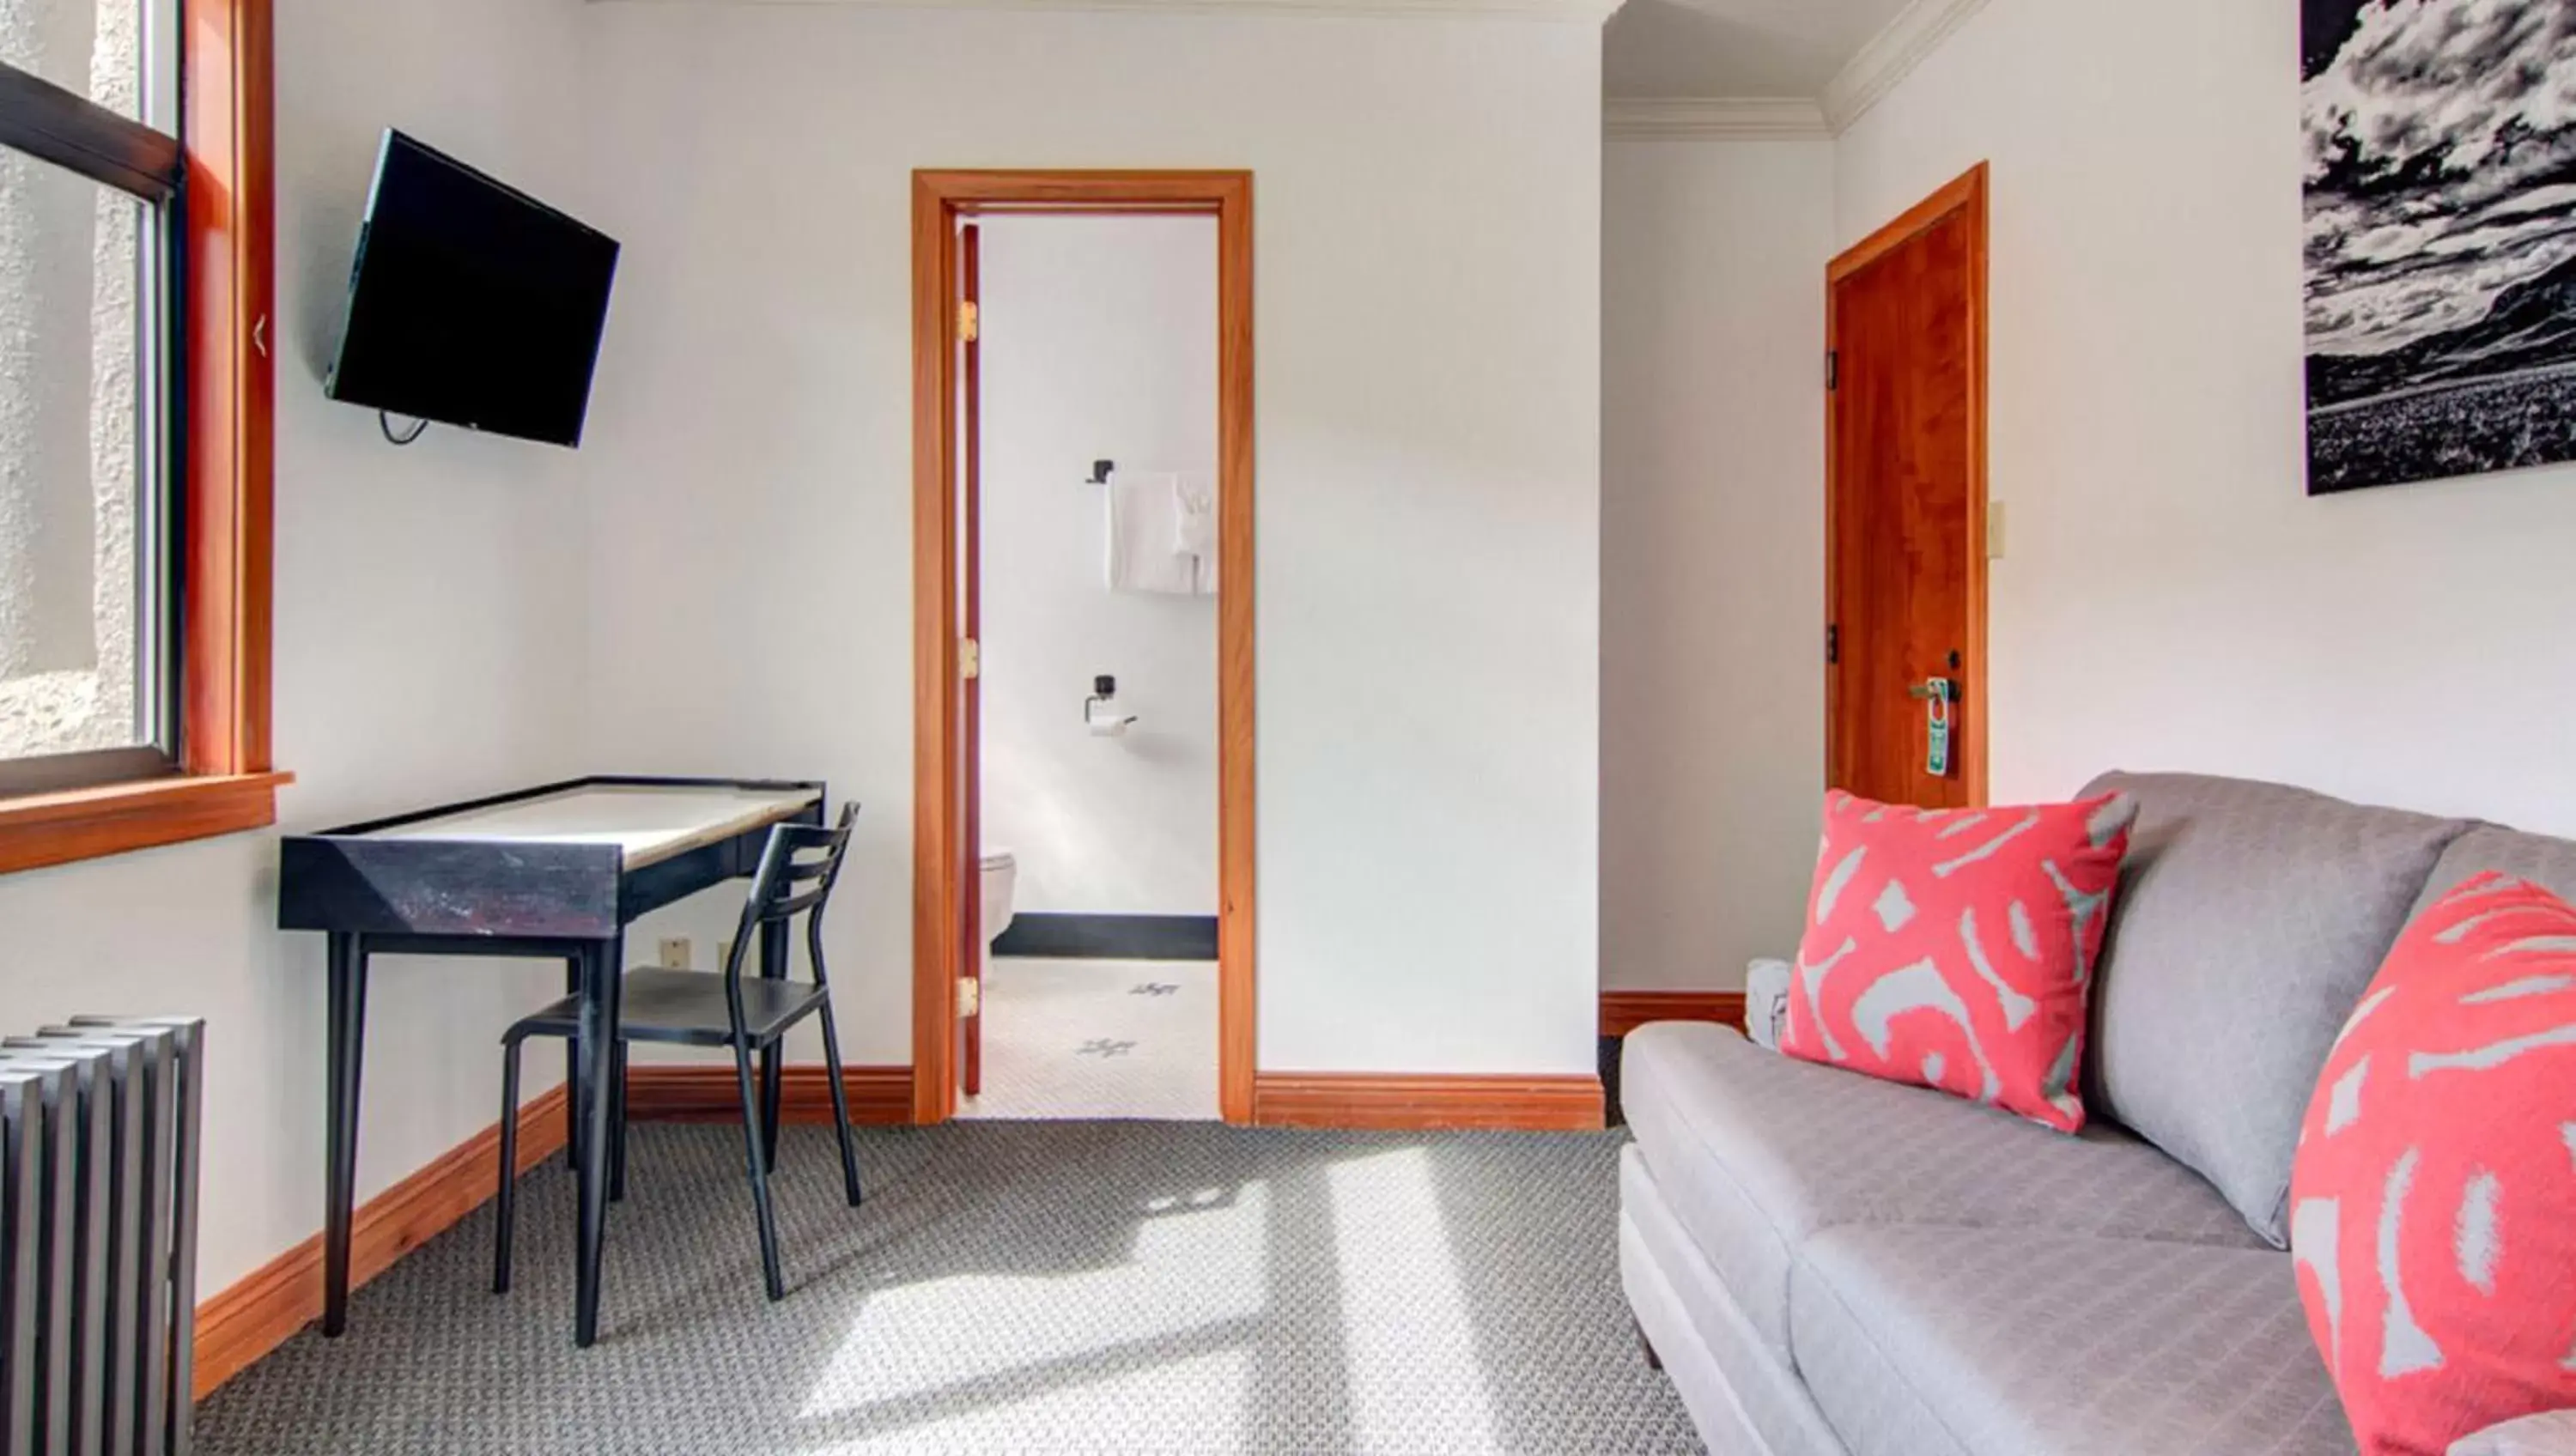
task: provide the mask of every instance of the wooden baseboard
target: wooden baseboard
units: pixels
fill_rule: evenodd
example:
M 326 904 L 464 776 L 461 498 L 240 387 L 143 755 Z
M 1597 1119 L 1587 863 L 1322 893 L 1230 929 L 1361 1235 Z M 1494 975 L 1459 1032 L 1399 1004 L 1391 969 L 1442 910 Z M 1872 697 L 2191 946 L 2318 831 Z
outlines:
M 630 1068 L 627 1099 L 631 1121 L 739 1122 L 740 1103 L 737 1073 L 731 1065 L 655 1065 Z M 853 1123 L 863 1125 L 905 1125 L 913 1122 L 913 1069 L 898 1067 L 845 1067 L 843 1081 Z M 782 1116 L 788 1123 L 822 1123 L 831 1121 L 828 1074 L 821 1065 L 791 1065 L 783 1071 Z
M 321 1314 L 323 1249 L 319 1233 L 197 1306 L 194 1342 L 194 1392 L 199 1400 L 267 1354 Z M 496 1122 L 356 1209 L 352 1225 L 351 1287 L 360 1287 L 426 1241 L 454 1225 L 495 1195 L 500 1124 Z M 517 1161 L 522 1171 L 564 1150 L 566 1089 L 558 1087 L 528 1101 L 520 1111 Z
M 1712 1022 L 1743 1028 L 1746 1015 L 1746 995 L 1738 992 L 1604 991 L 1600 999 L 1600 1036 L 1620 1038 L 1642 1026 L 1661 1021 L 1691 1021 Z
M 1261 1126 L 1374 1130 L 1487 1130 L 1570 1131 L 1599 1130 L 1605 1125 L 1604 1092 L 1597 1076 L 1506 1077 L 1352 1074 L 1262 1074 L 1255 1078 L 1253 1122 Z

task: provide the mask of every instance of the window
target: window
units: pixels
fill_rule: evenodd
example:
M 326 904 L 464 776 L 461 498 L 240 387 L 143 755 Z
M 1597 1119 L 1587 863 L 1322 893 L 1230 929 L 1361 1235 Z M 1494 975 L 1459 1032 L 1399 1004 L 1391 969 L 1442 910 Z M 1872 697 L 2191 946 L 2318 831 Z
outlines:
M 88 123 L 93 136 L 55 127 L 44 153 L 0 148 L 0 789 L 49 789 L 172 773 L 178 760 L 168 669 L 171 493 L 170 314 L 179 174 L 172 47 L 156 0 L 43 0 L 11 7 L 0 20 L 0 63 L 86 98 L 106 115 L 61 110 Z
M 276 776 L 267 763 L 269 264 L 267 0 L 7 0 L 0 4 L 0 872 L 271 823 Z

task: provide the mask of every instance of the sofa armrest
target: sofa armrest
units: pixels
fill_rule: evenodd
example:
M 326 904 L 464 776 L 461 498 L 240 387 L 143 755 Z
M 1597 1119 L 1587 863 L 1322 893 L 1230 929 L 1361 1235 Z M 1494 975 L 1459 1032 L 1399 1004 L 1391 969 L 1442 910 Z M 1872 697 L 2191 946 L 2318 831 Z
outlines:
M 1746 1031 L 1751 1040 L 1767 1049 L 1778 1050 L 1785 1023 L 1791 973 L 1789 962 L 1775 959 L 1761 959 L 1751 962 L 1748 968 L 1746 999 Z

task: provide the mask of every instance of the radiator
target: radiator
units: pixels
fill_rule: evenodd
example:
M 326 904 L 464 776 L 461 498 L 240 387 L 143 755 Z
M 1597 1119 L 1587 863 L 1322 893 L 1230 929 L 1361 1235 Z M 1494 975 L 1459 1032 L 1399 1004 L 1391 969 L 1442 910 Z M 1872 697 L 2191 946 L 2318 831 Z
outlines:
M 81 1017 L 31 1036 L 0 1039 L 0 1451 L 16 1456 L 182 1456 L 191 1448 L 192 1339 L 202 1109 L 203 1021 L 182 1019 Z

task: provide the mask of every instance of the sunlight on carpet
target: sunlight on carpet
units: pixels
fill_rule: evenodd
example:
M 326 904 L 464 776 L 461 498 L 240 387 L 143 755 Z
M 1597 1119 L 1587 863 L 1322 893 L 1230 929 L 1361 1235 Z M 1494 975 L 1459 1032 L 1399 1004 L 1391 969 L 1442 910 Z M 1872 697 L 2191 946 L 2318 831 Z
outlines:
M 434 1238 L 356 1295 L 346 1335 L 300 1335 L 200 1406 L 197 1456 L 521 1456 L 986 1456 L 990 1453 L 1449 1456 L 1479 1452 L 1680 1456 L 1700 1450 L 1671 1386 L 1640 1360 L 1618 1283 L 1615 1134 L 1359 1134 L 1250 1130 L 1192 1123 L 992 1122 L 860 1133 L 866 1205 L 846 1206 L 827 1129 L 788 1128 L 775 1180 L 788 1298 L 763 1299 L 738 1129 L 646 1124 L 633 1132 L 631 1198 L 610 1212 L 601 1342 L 585 1351 L 570 1344 L 573 1185 L 557 1160 L 523 1177 L 516 1290 L 488 1294 L 489 1210 Z

